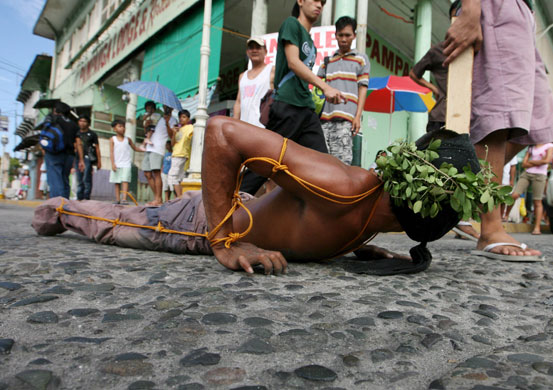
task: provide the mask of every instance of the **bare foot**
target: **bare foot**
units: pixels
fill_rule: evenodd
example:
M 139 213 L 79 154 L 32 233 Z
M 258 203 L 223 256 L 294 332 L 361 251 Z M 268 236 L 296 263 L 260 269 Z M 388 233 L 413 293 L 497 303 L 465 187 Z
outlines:
M 530 233 L 533 235 L 541 235 L 541 231 L 539 230 L 535 230 Z
M 519 242 L 511 236 L 507 234 L 504 230 L 491 233 L 487 235 L 482 234 L 477 244 L 477 249 L 482 250 L 487 246 L 491 244 L 500 242 L 509 243 L 520 245 L 520 242 Z M 515 246 L 503 245 L 494 248 L 490 250 L 491 253 L 495 253 L 504 255 L 517 256 L 540 256 L 541 252 L 537 250 L 529 248 L 523 249 Z
M 477 239 L 481 238 L 480 237 L 480 234 L 476 231 L 472 225 L 466 225 L 460 224 L 456 226 L 456 228 L 469 235 Z M 459 236 L 462 238 L 465 238 L 461 236 Z
M 154 201 L 153 201 L 146 203 L 145 206 L 148 207 L 157 207 L 162 205 L 162 202 Z

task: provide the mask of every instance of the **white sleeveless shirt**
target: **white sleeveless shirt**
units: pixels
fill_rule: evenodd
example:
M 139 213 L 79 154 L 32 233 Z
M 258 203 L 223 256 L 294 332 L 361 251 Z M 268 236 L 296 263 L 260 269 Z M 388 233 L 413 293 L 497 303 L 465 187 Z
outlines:
M 113 136 L 112 138 L 114 142 L 114 146 L 113 150 L 114 154 L 114 163 L 117 168 L 126 168 L 131 167 L 132 159 L 131 148 L 127 137 L 125 137 L 123 141 L 118 141 L 117 136 Z
M 272 65 L 266 65 L 264 69 L 252 80 L 249 79 L 247 75 L 249 71 L 246 72 L 242 77 L 239 84 L 240 96 L 240 120 L 244 121 L 259 127 L 264 127 L 259 121 L 260 113 L 259 109 L 260 101 L 270 88 L 270 77 Z

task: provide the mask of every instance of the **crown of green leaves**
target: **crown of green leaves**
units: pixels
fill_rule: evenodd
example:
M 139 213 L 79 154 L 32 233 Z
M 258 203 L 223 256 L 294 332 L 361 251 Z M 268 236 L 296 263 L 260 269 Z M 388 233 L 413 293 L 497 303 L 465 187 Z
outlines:
M 387 148 L 389 154 L 378 158 L 376 162 L 378 167 L 380 177 L 384 183 L 384 190 L 388 192 L 397 206 L 407 205 L 415 213 L 420 213 L 422 217 L 434 217 L 442 210 L 444 205 L 449 205 L 457 212 L 462 220 L 473 219 L 480 222 L 480 214 L 489 212 L 499 205 L 504 203 L 508 205 L 513 203 L 510 186 L 501 186 L 492 180 L 495 176 L 486 160 L 479 160 L 482 169 L 477 173 L 472 172 L 469 166 L 464 167 L 462 173 L 451 164 L 444 162 L 438 168 L 431 162 L 439 157 L 438 150 L 441 144 L 441 140 L 433 140 L 425 150 L 418 150 L 414 142 L 403 141 L 394 143 Z

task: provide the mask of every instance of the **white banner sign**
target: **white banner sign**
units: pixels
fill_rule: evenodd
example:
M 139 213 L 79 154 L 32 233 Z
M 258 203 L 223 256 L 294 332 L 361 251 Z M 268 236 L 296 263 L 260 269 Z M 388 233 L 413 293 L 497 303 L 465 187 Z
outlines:
M 313 71 L 316 74 L 325 57 L 330 56 L 339 48 L 335 36 L 335 26 L 321 26 L 319 27 L 313 27 L 310 32 L 310 34 L 317 49 L 317 55 Z M 265 41 L 267 49 L 267 55 L 264 61 L 269 64 L 275 64 L 278 42 L 278 32 L 264 35 L 262 37 Z M 352 48 L 356 48 L 356 40 L 354 40 L 352 44 Z

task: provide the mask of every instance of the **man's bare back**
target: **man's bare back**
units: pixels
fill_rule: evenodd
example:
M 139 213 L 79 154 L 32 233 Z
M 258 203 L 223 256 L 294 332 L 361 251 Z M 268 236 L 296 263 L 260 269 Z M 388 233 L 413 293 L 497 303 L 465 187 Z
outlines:
M 403 230 L 390 209 L 388 195 L 379 188 L 373 193 L 360 201 L 349 205 L 337 204 L 311 193 L 283 171 L 272 172 L 273 166 L 265 162 L 256 161 L 247 166 L 255 172 L 264 176 L 270 176 L 280 187 L 268 194 L 247 204 L 253 215 L 253 229 L 246 237 L 227 248 L 221 243 L 213 246 L 214 253 L 221 264 L 232 269 L 242 268 L 251 273 L 251 265 L 262 264 L 268 271 L 286 268 L 285 254 L 288 259 L 317 259 L 334 257 L 345 250 L 354 250 L 376 232 Z M 203 174 L 202 191 L 210 232 L 221 221 L 231 207 L 237 172 L 242 162 L 252 157 L 268 157 L 278 161 L 284 139 L 278 134 L 227 117 L 215 117 L 210 120 L 206 131 L 202 170 Z M 361 168 L 345 165 L 334 157 L 308 149 L 289 141 L 281 163 L 297 176 L 327 191 L 344 196 L 354 196 L 379 186 L 379 180 L 375 175 Z M 249 218 L 243 209 L 239 209 L 213 238 L 224 238 L 230 233 L 244 231 L 248 226 Z M 375 211 L 370 224 L 364 229 L 373 207 Z M 221 161 L 228 162 L 222 166 Z

